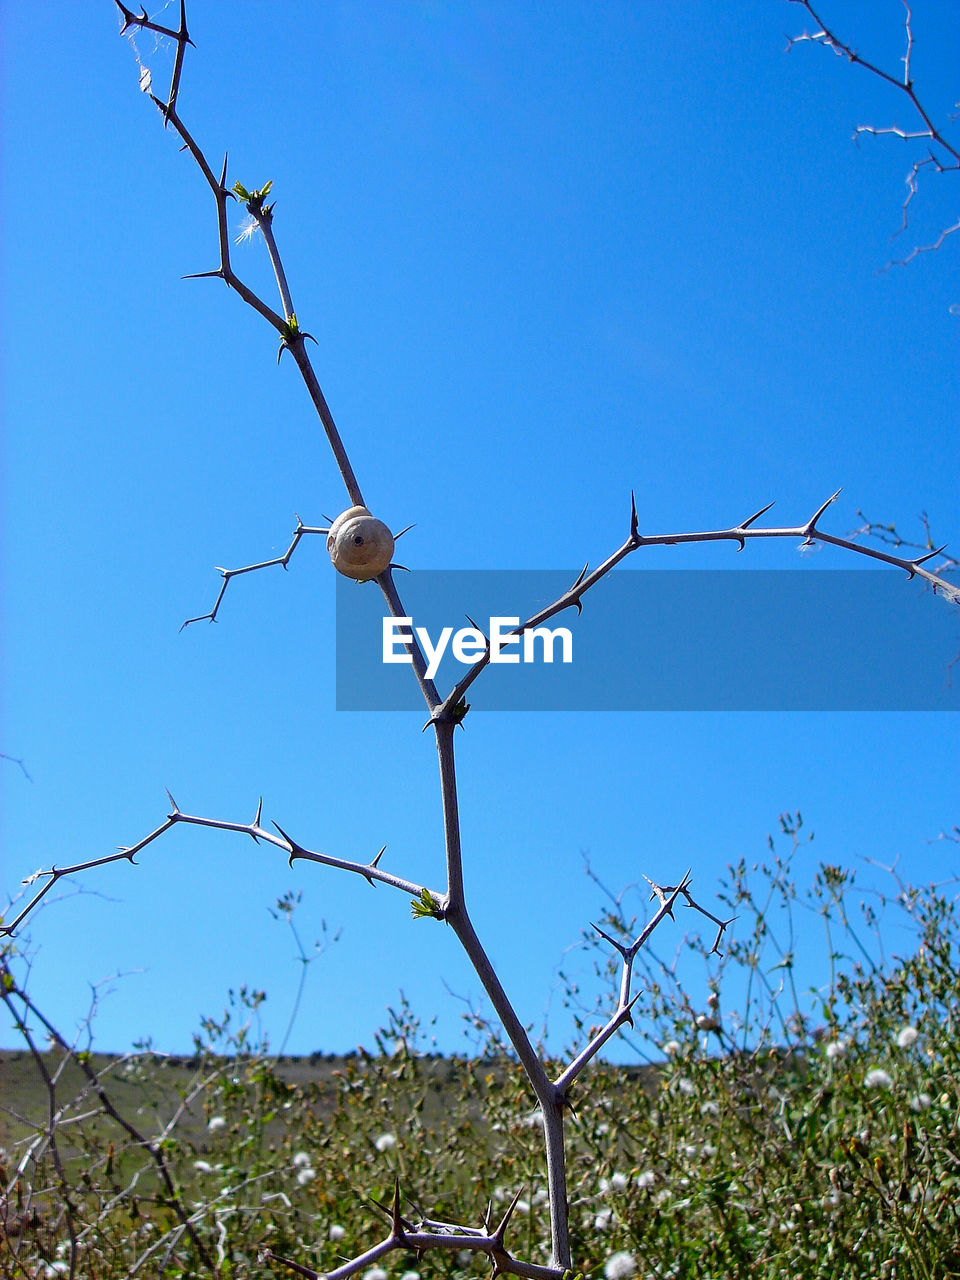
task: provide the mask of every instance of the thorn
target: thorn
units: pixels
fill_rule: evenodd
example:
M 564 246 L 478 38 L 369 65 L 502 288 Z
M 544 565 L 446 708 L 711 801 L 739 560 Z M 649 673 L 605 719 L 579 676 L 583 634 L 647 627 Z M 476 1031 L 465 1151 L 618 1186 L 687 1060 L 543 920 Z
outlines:
M 390 562 L 389 569 L 394 569 L 410 573 L 411 571 L 408 567 L 401 564 L 394 562 Z
M 927 561 L 934 558 L 943 552 L 948 544 L 945 544 L 936 550 L 931 551 L 920 557 L 915 559 L 911 562 L 913 566 L 917 566 L 921 565 Z
M 633 490 L 631 490 L 631 538 L 635 539 L 639 538 L 638 522 L 638 518 L 635 500 L 635 495 Z
M 395 1185 L 393 1203 L 393 1212 L 392 1216 L 393 1224 L 393 1234 L 398 1240 L 403 1238 L 403 1220 L 400 1213 L 400 1198 L 399 1177 L 395 1177 Z
M 825 501 L 805 527 L 809 530 L 814 531 L 818 520 L 826 510 L 839 496 L 843 489 L 838 489 L 833 495 Z
M 748 528 L 758 519 L 775 505 L 775 499 L 756 512 L 740 524 L 739 528 L 744 529 Z
M 306 853 L 306 850 L 295 841 L 274 821 L 272 824 L 280 833 L 283 838 L 290 845 L 291 851 L 288 860 L 288 865 L 292 866 L 294 860 L 296 855 Z
M 414 522 L 404 528 L 394 535 L 394 540 L 396 541 L 406 533 L 416 527 L 416 523 Z
M 587 562 L 582 569 L 574 583 L 570 589 L 572 592 L 584 579 L 588 569 L 589 562 Z
M 643 988 L 635 994 L 626 1007 L 625 1014 L 622 1022 L 627 1023 L 633 1028 L 635 1024 L 632 1017 L 632 1010 L 634 1006 L 640 998 L 643 993 Z
M 218 278 L 225 279 L 222 267 L 216 269 L 197 273 L 192 273 L 181 276 L 181 280 L 207 278 Z
M 173 797 L 169 790 L 165 788 L 165 791 L 168 797 L 172 810 L 172 817 L 174 813 L 179 815 L 180 811 Z
M 180 31 L 179 33 L 185 42 L 196 47 L 190 39 L 187 30 L 185 10 L 185 0 L 181 0 L 180 9 Z
M 262 808 L 262 797 L 258 797 L 258 805 L 254 821 L 252 826 L 259 828 L 261 824 Z M 256 836 L 251 832 L 255 841 L 259 842 Z
M 227 172 L 228 158 L 228 152 L 225 153 L 222 169 L 219 181 L 220 190 L 226 193 L 225 181 Z
M 385 844 L 368 865 L 372 868 L 377 868 L 379 861 L 386 848 Z M 372 887 L 376 887 L 376 882 L 372 876 L 366 873 L 362 873 L 370 886 Z
M 596 924 L 591 922 L 594 929 L 606 940 L 619 951 L 625 959 L 627 950 L 620 942 L 613 938 Z
M 495 1240 L 502 1246 L 505 1230 L 512 1216 L 521 1197 L 523 1187 L 521 1186 L 517 1191 L 511 1203 L 507 1209 L 501 1221 L 493 1235 Z
M 475 631 L 479 632 L 479 634 L 483 636 L 485 642 L 489 647 L 489 639 L 473 618 L 469 614 L 465 614 L 465 616 Z

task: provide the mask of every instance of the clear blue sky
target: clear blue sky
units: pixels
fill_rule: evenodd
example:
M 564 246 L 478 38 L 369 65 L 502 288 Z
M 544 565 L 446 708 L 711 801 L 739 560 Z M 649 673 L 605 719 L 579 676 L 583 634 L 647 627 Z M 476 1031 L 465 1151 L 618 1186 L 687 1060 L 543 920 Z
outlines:
M 858 525 L 857 509 L 919 535 L 922 510 L 939 538 L 958 544 L 958 236 L 903 269 L 878 269 L 956 220 L 957 176 L 924 173 L 909 232 L 893 243 L 912 150 L 894 139 L 850 140 L 857 123 L 914 125 L 893 91 L 819 48 L 784 48 L 806 15 L 785 1 L 579 4 L 336 1 L 304 6 L 193 0 L 180 112 L 216 166 L 229 148 L 229 181 L 274 182 L 275 226 L 301 324 L 316 336 L 315 365 L 371 506 L 395 528 L 414 522 L 401 557 L 412 569 L 574 569 L 607 556 L 625 537 L 633 487 L 643 532 L 728 526 L 774 498 L 777 520 L 796 524 L 843 485 L 826 527 L 842 535 Z M 276 366 L 274 333 L 218 282 L 179 279 L 217 264 L 213 200 L 138 86 L 138 63 L 107 0 L 57 5 L 3 4 L 3 750 L 24 759 L 34 781 L 1 760 L 3 888 L 11 895 L 34 868 L 94 858 L 139 839 L 164 819 L 168 786 L 183 810 L 248 821 L 257 807 L 310 847 L 362 860 L 387 843 L 386 864 L 414 880 L 444 883 L 434 748 L 419 715 L 334 712 L 334 579 L 320 540 L 303 544 L 290 567 L 233 583 L 216 626 L 178 627 L 214 602 L 216 570 L 282 553 L 298 513 L 315 525 L 344 507 L 342 486 L 292 362 Z M 861 867 L 869 855 L 922 882 L 956 870 L 958 846 L 928 841 L 957 822 L 958 717 L 938 714 L 482 714 L 482 684 L 458 746 L 468 903 L 524 1019 L 540 1024 L 563 952 L 603 904 L 582 873 L 581 849 L 608 885 L 692 871 L 705 902 L 729 860 L 760 858 L 781 811 L 801 809 L 820 858 Z M 97 1044 L 119 1050 L 144 1034 L 175 1051 L 240 982 L 267 988 L 264 1024 L 278 1042 L 299 973 L 291 938 L 267 910 L 287 888 L 305 890 L 297 923 L 309 943 L 325 921 L 343 937 L 313 968 L 291 1051 L 368 1046 L 401 987 L 447 1049 L 460 1046 L 458 993 L 478 993 L 450 931 L 412 919 L 403 896 L 333 871 L 297 866 L 239 836 L 177 828 L 140 858 L 83 876 L 84 893 L 46 906 L 29 927 L 34 996 L 67 1034 L 86 1010 L 90 983 L 125 970 L 97 1014 Z M 941 0 L 915 6 L 914 80 L 939 121 L 957 102 L 960 10 Z M 904 41 L 898 0 L 827 6 L 861 52 L 895 69 Z M 793 544 L 641 551 L 632 567 L 798 568 Z M 236 248 L 235 269 L 273 300 L 261 243 Z M 163 93 L 170 57 L 141 34 L 136 45 Z M 826 549 L 803 566 L 856 568 L 850 557 Z M 810 947 L 803 980 L 821 980 L 819 947 Z M 568 1033 L 554 997 L 556 1043 Z

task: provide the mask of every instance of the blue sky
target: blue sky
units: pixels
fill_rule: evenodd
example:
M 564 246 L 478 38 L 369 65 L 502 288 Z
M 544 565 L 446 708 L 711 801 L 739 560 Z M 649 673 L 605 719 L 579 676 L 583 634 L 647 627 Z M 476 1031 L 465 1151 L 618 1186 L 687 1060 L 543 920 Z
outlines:
M 332 3 L 302 7 L 195 0 L 179 109 L 212 161 L 251 188 L 273 179 L 276 231 L 301 324 L 316 336 L 315 366 L 371 507 L 395 529 L 416 521 L 400 558 L 416 569 L 577 569 L 607 556 L 626 537 L 632 488 L 644 533 L 728 526 L 774 498 L 776 521 L 795 525 L 843 485 L 825 528 L 844 535 L 866 514 L 919 536 L 925 510 L 939 539 L 957 541 L 957 236 L 903 269 L 880 269 L 956 220 L 956 175 L 923 175 L 908 232 L 893 242 L 913 150 L 893 138 L 850 140 L 857 123 L 914 125 L 892 90 L 820 48 L 784 46 L 806 26 L 800 6 L 756 0 L 736 4 Z M 214 604 L 217 571 L 283 553 L 298 514 L 313 525 L 346 506 L 341 484 L 292 362 L 276 366 L 274 333 L 219 283 L 179 278 L 217 265 L 213 202 L 200 176 L 138 89 L 138 60 L 108 4 L 3 5 L 3 752 L 24 758 L 33 780 L 1 760 L 3 886 L 11 895 L 34 868 L 95 858 L 139 839 L 164 819 L 167 786 L 184 810 L 244 821 L 263 810 L 306 845 L 352 859 L 384 855 L 397 873 L 441 887 L 443 869 L 434 748 L 418 714 L 334 711 L 334 579 L 321 542 L 307 540 L 289 567 L 233 582 L 216 626 L 178 627 Z M 550 998 L 556 1043 L 568 1036 L 555 992 L 556 966 L 603 901 L 583 873 L 582 850 L 610 886 L 692 870 L 706 903 L 728 861 L 761 858 L 780 812 L 800 809 L 817 839 L 796 866 L 802 884 L 820 857 L 882 882 L 868 856 L 922 882 L 954 872 L 957 846 L 930 840 L 957 822 L 957 717 L 944 714 L 482 714 L 482 682 L 458 745 L 468 904 L 523 1018 L 539 1025 Z M 290 1051 L 340 1050 L 367 1043 L 401 988 L 447 1050 L 460 1046 L 458 993 L 480 997 L 450 932 L 411 918 L 403 896 L 338 873 L 296 866 L 236 835 L 177 829 L 140 858 L 81 877 L 82 894 L 47 905 L 28 928 L 34 997 L 67 1034 L 87 1010 L 91 984 L 123 971 L 99 1005 L 96 1042 L 120 1050 L 144 1034 L 176 1051 L 241 982 L 267 989 L 263 1023 L 278 1043 L 299 974 L 292 939 L 267 911 L 287 888 L 305 891 L 297 922 L 306 941 L 342 928 L 341 940 L 315 963 Z M 915 7 L 914 81 L 938 121 L 957 101 L 958 10 L 944 1 Z M 800 558 L 792 543 L 643 550 L 632 568 L 856 568 L 840 551 Z M 904 47 L 901 4 L 846 2 L 831 15 L 864 55 L 895 69 Z M 236 248 L 234 268 L 273 303 L 262 243 Z M 136 49 L 163 87 L 171 58 L 141 34 Z M 823 980 L 814 945 L 800 970 L 807 984 Z

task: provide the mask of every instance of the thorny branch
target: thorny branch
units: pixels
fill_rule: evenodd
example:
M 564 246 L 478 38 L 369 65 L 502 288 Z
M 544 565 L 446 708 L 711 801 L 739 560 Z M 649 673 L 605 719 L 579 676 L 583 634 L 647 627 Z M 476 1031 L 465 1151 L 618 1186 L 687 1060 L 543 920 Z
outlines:
M 36 1160 L 42 1147 L 49 1147 L 61 1185 L 70 1241 L 70 1278 L 76 1274 L 78 1243 L 88 1228 L 78 1234 L 75 1221 L 76 1215 L 65 1180 L 56 1140 L 57 1129 L 62 1125 L 62 1110 L 57 1103 L 57 1083 L 67 1063 L 72 1061 L 79 1067 L 98 1099 L 101 1107 L 153 1161 L 170 1203 L 184 1231 L 188 1234 L 204 1264 L 212 1268 L 212 1260 L 195 1230 L 163 1155 L 163 1141 L 172 1129 L 191 1099 L 184 1099 L 177 1114 L 156 1140 L 149 1140 L 114 1106 L 99 1076 L 83 1054 L 70 1047 L 15 979 L 7 965 L 0 966 L 0 995 L 28 1047 L 47 1090 L 49 1101 L 48 1125 L 42 1136 L 40 1145 L 31 1147 L 27 1157 Z M 43 1026 L 52 1044 L 63 1051 L 64 1057 L 52 1076 L 26 1022 L 29 1014 Z M 21 1159 L 17 1172 L 18 1179 L 27 1162 Z M 3 1193 L 8 1196 L 11 1187 L 3 1187 Z M 14 1001 L 19 1001 L 23 1012 L 15 1006 Z M 205 1087 L 206 1080 L 197 1089 Z
M 296 842 L 274 823 L 279 835 L 261 826 L 262 798 L 258 804 L 253 822 L 243 823 L 182 813 L 168 791 L 171 810 L 164 822 L 134 845 L 119 847 L 115 853 L 69 866 L 37 871 L 23 881 L 26 886 L 42 879 L 46 881 L 9 924 L 0 923 L 0 937 L 13 935 L 23 921 L 57 882 L 64 877 L 121 860 L 135 863 L 135 855 L 177 824 L 202 826 L 249 835 L 255 842 L 266 841 L 287 853 L 290 866 L 297 860 L 310 861 L 352 872 L 362 876 L 372 885 L 378 881 L 419 899 L 426 887 L 379 869 L 379 862 L 385 850 L 385 845 L 369 863 L 359 863 L 310 850 Z M 441 907 L 444 895 L 432 894 Z
M 556 1266 L 543 1266 L 518 1260 L 505 1247 L 505 1232 L 521 1196 L 519 1189 L 496 1227 L 492 1222 L 492 1205 L 488 1207 L 480 1229 L 465 1225 L 423 1219 L 415 1224 L 401 1214 L 399 1180 L 394 1187 L 393 1203 L 389 1209 L 374 1200 L 373 1204 L 392 1222 L 390 1234 L 371 1248 L 332 1271 L 321 1273 L 266 1249 L 261 1256 L 263 1260 L 279 1262 L 307 1280 L 344 1280 L 375 1263 L 395 1249 L 416 1252 L 437 1249 L 458 1252 L 462 1250 L 486 1254 L 493 1265 L 494 1274 L 513 1274 L 531 1280 L 562 1280 L 566 1269 Z
M 257 570 L 280 565 L 286 570 L 290 560 L 304 534 L 325 534 L 329 532 L 329 527 L 312 527 L 304 525 L 298 515 L 297 524 L 290 545 L 282 556 L 231 570 L 217 567 L 222 577 L 221 587 L 212 610 L 206 614 L 186 619 L 182 625 L 181 630 L 195 622 L 207 620 L 215 621 L 229 582 L 234 577 Z
M 918 130 L 906 130 L 896 125 L 881 128 L 858 124 L 854 135 L 893 136 L 908 142 L 926 140 L 942 150 L 939 156 L 931 145 L 926 156 L 914 162 L 906 179 L 907 193 L 902 206 L 901 224 L 895 235 L 903 233 L 908 227 L 908 209 L 918 189 L 920 171 L 928 166 L 941 173 L 960 170 L 960 149 L 951 143 L 936 125 L 915 91 L 911 70 L 911 62 L 914 45 L 911 7 L 903 0 L 906 49 L 903 58 L 903 76 L 896 76 L 863 57 L 848 43 L 842 40 L 823 21 L 809 0 L 789 0 L 801 5 L 818 25 L 816 31 L 788 38 L 788 49 L 801 42 L 817 43 L 829 49 L 837 56 L 846 58 L 904 94 L 924 126 Z M 949 236 L 960 229 L 960 218 L 955 223 L 943 229 L 934 242 L 915 246 L 905 257 L 887 264 L 887 268 L 906 265 L 920 254 L 937 250 Z
M 574 1080 L 617 1029 L 629 1021 L 638 995 L 629 993 L 635 954 L 680 898 L 713 921 L 718 928 L 714 951 L 730 921 L 722 921 L 696 904 L 689 893 L 689 875 L 672 887 L 651 886 L 660 905 L 652 918 L 629 947 L 603 934 L 620 952 L 623 963 L 619 1003 L 606 1024 L 555 1080 L 550 1080 L 488 958 L 470 920 L 464 896 L 453 733 L 467 711 L 464 694 L 489 661 L 489 648 L 444 700 L 426 675 L 426 663 L 415 638 L 410 645 L 414 668 L 435 732 L 439 761 L 447 877 L 447 892 L 437 893 L 379 869 L 382 849 L 370 863 L 358 863 L 310 851 L 275 824 L 277 835 L 261 826 L 261 805 L 250 824 L 184 814 L 173 801 L 166 821 L 135 845 L 87 862 L 35 873 L 30 882 L 45 878 L 46 882 L 10 925 L 0 926 L 0 935 L 10 935 L 56 882 L 65 875 L 121 860 L 134 861 L 135 854 L 179 823 L 239 832 L 282 849 L 292 863 L 299 858 L 335 867 L 399 888 L 421 902 L 418 914 L 436 915 L 452 928 L 468 956 L 528 1076 L 543 1113 L 553 1252 L 549 1268 L 519 1261 L 507 1252 L 502 1239 L 517 1199 L 495 1229 L 488 1214 L 482 1229 L 423 1220 L 416 1226 L 399 1215 L 399 1186 L 395 1192 L 389 1237 L 329 1275 L 332 1280 L 343 1280 L 396 1248 L 471 1249 L 488 1254 L 496 1270 L 537 1280 L 557 1280 L 571 1264 L 563 1132 L 564 1112 Z M 251 192 L 238 183 L 228 190 L 226 156 L 218 178 L 180 116 L 177 107 L 184 56 L 190 40 L 183 0 L 176 30 L 151 21 L 144 10 L 138 15 L 116 0 L 127 28 L 149 30 L 176 43 L 175 65 L 166 102 L 144 89 L 195 160 L 216 201 L 220 265 L 194 276 L 220 278 L 276 330 L 280 338 L 280 353 L 289 349 L 317 411 L 352 504 L 364 506 L 361 491 L 306 349 L 307 334 L 300 327 L 273 230 L 273 206 L 265 203 L 271 184 Z M 923 566 L 940 551 L 909 559 L 821 532 L 817 522 L 838 495 L 834 494 L 802 525 L 786 528 L 755 527 L 769 505 L 731 528 L 702 532 L 641 535 L 635 501 L 631 505 L 630 532 L 624 544 L 591 573 L 586 566 L 568 591 L 524 625 L 533 628 L 571 605 L 581 612 L 583 595 L 629 554 L 644 546 L 731 540 L 742 550 L 748 537 L 800 537 L 806 546 L 818 541 L 850 549 L 926 578 L 938 592 L 960 602 L 960 590 Z M 231 265 L 226 201 L 240 198 L 262 235 L 274 270 L 283 313 L 279 314 L 242 282 Z M 281 563 L 285 569 L 303 534 L 327 531 L 303 525 L 300 520 L 285 555 L 235 570 L 219 570 L 224 578 L 214 608 L 203 617 L 214 621 L 229 580 L 240 574 Z M 390 567 L 376 579 L 393 617 L 406 616 Z M 265 1255 L 311 1278 L 319 1274 L 279 1255 Z M 936 141 L 941 140 L 917 102 L 908 78 L 904 86 Z M 845 49 L 824 28 L 814 39 Z M 181 1223 L 192 1234 L 193 1219 Z

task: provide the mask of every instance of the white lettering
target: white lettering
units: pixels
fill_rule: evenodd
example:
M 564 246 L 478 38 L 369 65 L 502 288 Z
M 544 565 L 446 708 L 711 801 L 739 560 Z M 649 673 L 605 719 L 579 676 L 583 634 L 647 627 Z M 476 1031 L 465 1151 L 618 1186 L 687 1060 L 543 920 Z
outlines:
M 428 660 L 428 664 L 425 677 L 431 681 L 436 675 L 445 650 L 453 631 L 452 627 L 446 627 L 442 629 L 438 644 L 433 646 L 426 628 L 417 627 L 415 631 Z
M 520 662 L 520 653 L 506 654 L 502 650 L 508 645 L 519 645 L 519 635 L 503 634 L 506 629 L 519 626 L 519 617 L 492 617 L 490 621 L 491 628 L 490 641 L 490 663 L 505 663 L 516 664 Z
M 385 616 L 382 620 L 382 660 L 384 664 L 412 664 L 412 657 L 408 648 L 412 641 L 413 637 L 409 629 L 412 625 L 412 619 L 408 617 L 393 618 Z M 406 648 L 405 652 L 397 652 L 397 645 Z M 400 630 L 402 626 L 409 630 L 405 636 Z
M 486 649 L 486 641 L 482 632 L 474 628 L 463 628 L 454 635 L 452 650 L 455 657 L 463 665 L 472 665 L 474 661 L 482 656 Z
M 572 634 L 569 629 L 562 627 L 554 629 L 542 627 L 523 630 L 523 663 L 532 663 L 536 662 L 535 649 L 535 639 L 539 637 L 543 643 L 543 662 L 554 663 L 554 641 L 559 638 L 561 642 L 561 662 L 572 663 Z
M 567 628 L 535 627 L 519 631 L 519 617 L 491 617 L 489 642 L 475 625 L 455 631 L 449 626 L 442 628 L 435 645 L 426 627 L 414 626 L 411 617 L 383 617 L 382 622 L 382 661 L 386 664 L 411 664 L 413 660 L 410 647 L 416 638 L 426 659 L 426 678 L 433 680 L 449 647 L 455 659 L 463 665 L 472 665 L 483 657 L 489 647 L 489 662 L 503 664 L 534 663 L 539 660 L 550 665 L 554 662 L 557 642 L 560 646 L 560 661 L 567 665 L 573 661 L 573 633 Z

